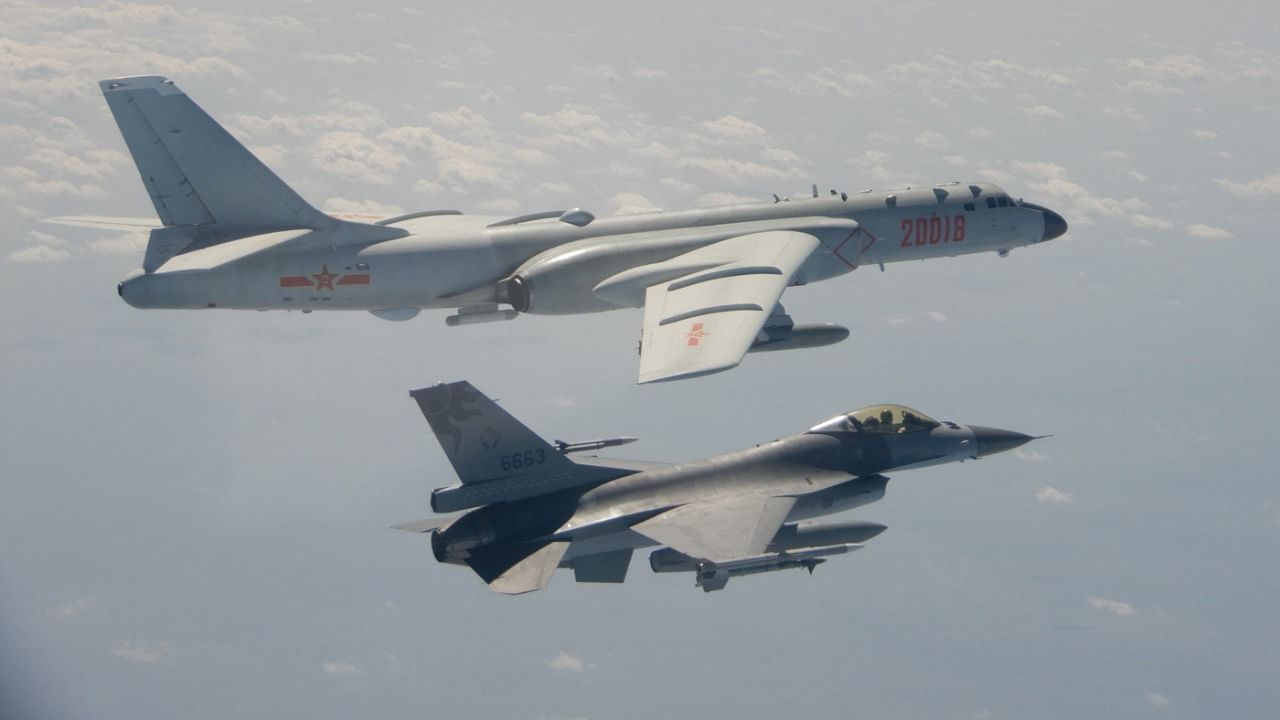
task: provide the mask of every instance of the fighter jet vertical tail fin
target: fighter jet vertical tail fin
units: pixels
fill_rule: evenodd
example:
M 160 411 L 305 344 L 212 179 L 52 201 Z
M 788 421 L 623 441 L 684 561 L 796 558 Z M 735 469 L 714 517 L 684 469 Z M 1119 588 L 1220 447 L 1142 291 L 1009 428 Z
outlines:
M 578 475 L 589 469 L 576 464 L 466 381 L 460 381 L 411 391 L 411 396 L 415 399 L 463 484 L 474 484 L 533 474 L 543 477 L 558 475 Z
M 101 80 L 100 87 L 128 147 L 161 221 L 166 226 L 211 226 L 227 238 L 287 229 L 317 228 L 336 221 L 312 207 L 170 81 L 157 75 Z

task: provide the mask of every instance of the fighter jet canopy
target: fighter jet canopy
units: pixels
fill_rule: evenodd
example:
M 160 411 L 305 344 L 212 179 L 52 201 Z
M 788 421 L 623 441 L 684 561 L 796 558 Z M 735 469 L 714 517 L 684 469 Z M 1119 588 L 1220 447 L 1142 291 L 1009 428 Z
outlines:
M 925 430 L 938 426 L 938 422 L 918 411 L 902 405 L 883 404 L 852 411 L 847 416 L 855 428 L 865 432 L 895 434 Z
M 864 408 L 839 416 L 812 428 L 810 432 L 828 432 L 833 431 L 899 434 L 927 430 L 939 425 L 940 423 L 921 412 L 905 406 L 892 404 L 882 404 Z

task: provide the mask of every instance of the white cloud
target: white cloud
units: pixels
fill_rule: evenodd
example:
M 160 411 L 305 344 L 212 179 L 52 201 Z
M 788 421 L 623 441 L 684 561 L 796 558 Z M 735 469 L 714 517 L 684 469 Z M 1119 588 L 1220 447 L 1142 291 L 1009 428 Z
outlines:
M 1102 110 L 1106 116 L 1122 121 L 1135 129 L 1144 130 L 1149 128 L 1149 122 L 1146 116 L 1136 108 L 1130 107 L 1119 108 L 1115 107 L 1107 107 Z
M 759 67 L 749 75 L 750 79 L 760 82 L 768 87 L 803 96 L 824 95 L 832 94 L 847 97 L 878 87 L 879 83 L 870 77 L 859 73 L 847 73 L 828 67 L 823 67 L 797 78 L 793 78 L 772 67 Z
M 1214 131 L 1203 129 L 1194 130 L 1194 136 L 1199 139 L 1206 140 L 1218 139 L 1218 134 Z
M 1179 95 L 1183 93 L 1183 85 L 1193 81 L 1208 81 L 1213 73 L 1208 64 L 1200 57 L 1190 54 L 1170 55 L 1150 59 L 1130 58 L 1122 63 L 1118 71 L 1122 78 L 1114 84 L 1117 88 L 1128 92 L 1155 95 Z
M 433 127 L 441 127 L 453 130 L 487 130 L 491 124 L 484 116 L 468 107 L 462 106 L 455 110 L 438 112 L 433 112 L 428 115 L 428 120 Z
M 311 162 L 314 167 L 324 172 L 350 179 L 377 185 L 390 185 L 396 172 L 403 162 L 404 156 L 388 147 L 358 133 L 350 131 L 334 131 L 323 134 L 311 148 Z
M 590 67 L 581 67 L 574 69 L 577 73 L 591 79 L 606 81 L 620 81 L 622 78 L 613 66 L 606 64 L 603 64 Z
M 937 323 L 946 323 L 949 319 L 947 315 L 940 311 L 928 311 L 928 316 L 931 320 Z
M 554 670 L 581 673 L 585 671 L 588 667 L 582 658 L 565 652 L 560 652 L 557 657 L 548 662 L 548 667 Z
M 87 596 L 57 604 L 51 609 L 49 614 L 56 620 L 65 620 L 88 613 L 95 613 L 102 610 L 95 597 Z
M 1075 501 L 1074 495 L 1050 486 L 1045 486 L 1036 490 L 1035 496 L 1038 501 L 1043 504 L 1069 504 Z
M 91 241 L 89 245 L 90 251 L 103 255 L 121 255 L 140 256 L 145 251 L 149 238 L 149 232 L 137 232 L 121 233 Z
M 520 119 L 533 127 L 550 132 L 551 135 L 537 138 L 538 142 L 545 144 L 557 144 L 588 148 L 598 145 L 615 145 L 630 141 L 630 135 L 610 126 L 600 115 L 571 106 L 567 106 L 558 111 L 544 115 L 528 112 L 520 114 Z
M 357 665 L 345 662 L 329 661 L 322 664 L 324 672 L 331 675 L 358 675 L 363 674 L 362 668 Z
M 1044 104 L 1023 108 L 1023 112 L 1028 115 L 1033 117 L 1049 119 L 1062 119 L 1065 117 L 1063 113 L 1055 108 Z
M 173 654 L 168 642 L 161 640 L 150 644 L 136 643 L 131 640 L 124 640 L 116 643 L 111 651 L 113 655 L 124 659 L 147 663 L 154 663 Z
M 354 53 L 303 53 L 300 57 L 310 63 L 338 66 L 348 66 L 375 62 L 375 57 L 362 53 L 356 52 Z
M 701 122 L 700 126 L 704 131 L 722 140 L 734 142 L 753 142 L 765 139 L 767 135 L 766 129 L 757 124 L 733 115 L 726 115 L 714 120 Z
M 800 176 L 796 170 L 783 170 L 760 163 L 729 158 L 699 157 L 685 157 L 676 162 L 679 167 L 702 170 L 725 182 L 734 183 L 747 179 L 752 180 L 781 180 Z
M 661 209 L 642 194 L 625 192 L 615 194 L 612 199 L 614 203 L 614 213 L 620 215 L 653 212 Z
M 1216 178 L 1214 182 L 1233 194 L 1243 196 L 1253 196 L 1280 195 L 1280 172 L 1257 179 L 1243 182 L 1237 182 L 1222 178 Z
M 1129 604 L 1121 601 L 1095 596 L 1090 596 L 1086 599 L 1090 605 L 1096 609 L 1103 610 L 1120 617 L 1126 617 L 1136 614 L 1135 609 Z
M 333 197 L 325 200 L 323 204 L 324 211 L 331 214 L 342 216 L 346 215 L 369 216 L 375 216 L 379 218 L 386 218 L 402 214 L 406 211 L 400 206 L 392 204 L 386 204 L 370 200 L 353 200 L 341 197 Z
M 58 262 L 69 259 L 73 254 L 67 249 L 67 242 L 53 235 L 37 231 L 31 231 L 27 235 L 28 246 L 10 253 L 7 257 L 9 261 L 17 263 L 49 263 Z
M 1143 228 L 1168 229 L 1173 227 L 1173 223 L 1162 219 L 1138 213 L 1133 213 L 1129 219 L 1133 226 Z
M 671 78 L 670 74 L 661 69 L 644 66 L 638 66 L 631 69 L 628 74 L 632 77 L 648 80 L 667 80 Z
M 1187 226 L 1186 230 L 1187 234 L 1193 237 L 1212 240 L 1221 239 L 1227 239 L 1235 236 L 1228 230 L 1204 224 L 1194 224 Z
M 1067 203 L 1067 207 L 1059 208 L 1073 224 L 1088 224 L 1092 222 L 1090 215 L 1099 215 L 1111 217 L 1123 217 L 1148 208 L 1147 203 L 1137 198 L 1111 198 L 1095 195 L 1071 179 L 1063 166 L 1050 162 L 1034 162 L 1014 161 L 1012 166 L 1023 175 L 1031 177 L 1027 185 L 1040 196 Z
M 762 198 L 741 195 L 733 193 L 723 192 L 713 192 L 704 194 L 698 197 L 695 203 L 697 206 L 706 207 L 738 204 L 758 201 Z
M 946 137 L 935 131 L 922 131 L 915 136 L 914 142 L 924 147 L 932 149 L 940 149 L 946 145 Z
M 1148 692 L 1144 695 L 1148 704 L 1157 709 L 1163 709 L 1169 707 L 1170 703 L 1169 698 L 1161 693 L 1155 692 Z
M 1035 450 L 1028 450 L 1019 448 L 1014 450 L 1014 455 L 1021 460 L 1028 462 L 1042 462 L 1048 459 L 1049 457 Z

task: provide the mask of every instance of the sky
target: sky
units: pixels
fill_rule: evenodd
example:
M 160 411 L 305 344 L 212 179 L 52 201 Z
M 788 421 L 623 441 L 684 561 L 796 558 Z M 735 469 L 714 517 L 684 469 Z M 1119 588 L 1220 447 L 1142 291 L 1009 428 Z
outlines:
M 1076 2 L 736 3 L 344 4 L 319 2 L 160 4 L 0 1 L 0 448 L 0 718 L 308 717 L 773 718 L 785 713 L 934 718 L 1271 718 L 1280 704 L 1280 493 L 1275 482 L 1276 243 L 1280 166 L 1280 6 L 1269 2 Z M 41 224 L 58 215 L 153 217 L 153 210 L 97 88 L 98 79 L 137 74 L 167 75 L 316 206 L 379 215 L 440 208 L 499 215 L 578 207 L 600 214 L 711 205 L 790 194 L 982 179 L 1065 215 L 1067 236 L 999 258 L 993 254 L 872 268 L 785 294 L 795 320 L 848 325 L 851 338 L 830 348 L 749 356 L 737 370 L 692 381 L 635 386 L 639 310 L 448 328 L 438 311 L 395 324 L 365 314 L 136 311 L 115 297 L 114 283 L 140 265 L 146 237 Z M 682 462 L 788 435 L 858 406 L 897 401 L 944 419 L 1051 436 L 999 457 L 893 475 L 885 499 L 846 516 L 890 526 L 862 550 L 818 568 L 735 579 L 724 592 L 703 594 L 686 575 L 653 575 L 639 554 L 624 586 L 576 585 L 564 570 L 545 591 L 513 598 L 494 595 L 467 569 L 435 564 L 426 538 L 389 529 L 429 515 L 429 491 L 455 479 L 407 390 L 466 378 L 542 435 L 566 440 L 639 435 L 616 456 Z

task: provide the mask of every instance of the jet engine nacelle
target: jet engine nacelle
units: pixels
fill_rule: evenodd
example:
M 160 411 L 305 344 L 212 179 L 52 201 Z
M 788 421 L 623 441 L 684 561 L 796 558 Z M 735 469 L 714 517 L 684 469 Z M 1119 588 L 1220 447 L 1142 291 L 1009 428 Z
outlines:
M 834 324 L 816 324 L 794 325 L 789 327 L 773 328 L 766 327 L 761 330 L 767 337 L 758 340 L 749 348 L 748 352 L 762 352 L 817 347 L 838 343 L 846 339 L 850 334 L 847 328 Z
M 507 300 L 518 312 L 536 314 L 566 314 L 612 310 L 620 306 L 597 295 L 592 289 L 604 277 L 608 277 L 618 267 L 636 263 L 636 247 L 622 242 L 610 242 L 608 238 L 593 238 L 556 247 L 534 256 L 517 269 L 505 282 Z

